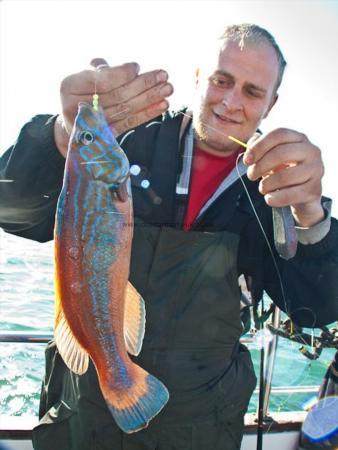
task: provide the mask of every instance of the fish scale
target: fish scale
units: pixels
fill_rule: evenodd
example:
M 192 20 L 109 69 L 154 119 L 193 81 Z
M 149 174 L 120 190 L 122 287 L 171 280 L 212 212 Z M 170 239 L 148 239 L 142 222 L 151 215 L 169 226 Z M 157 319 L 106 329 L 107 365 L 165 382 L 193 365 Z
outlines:
M 127 352 L 137 355 L 141 348 L 145 324 L 143 300 L 128 281 L 132 234 L 132 206 L 128 160 L 112 134 L 101 110 L 95 111 L 90 105 L 80 104 L 72 133 L 66 162 L 64 182 L 57 209 L 55 235 L 56 311 L 55 334 L 56 345 L 67 366 L 77 374 L 83 375 L 88 368 L 89 358 L 94 364 L 103 396 L 118 426 L 127 433 L 135 432 L 147 426 L 150 420 L 163 408 L 169 397 L 167 389 L 161 382 L 131 361 Z

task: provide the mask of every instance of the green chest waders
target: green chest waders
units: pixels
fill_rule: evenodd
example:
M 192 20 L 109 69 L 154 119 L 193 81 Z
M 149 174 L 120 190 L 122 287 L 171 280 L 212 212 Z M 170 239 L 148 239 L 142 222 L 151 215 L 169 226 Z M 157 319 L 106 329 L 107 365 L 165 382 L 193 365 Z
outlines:
M 156 442 L 156 432 L 160 435 L 164 429 L 180 425 L 197 427 L 206 422 L 214 426 L 245 411 L 256 382 L 249 353 L 238 344 L 242 328 L 240 320 L 240 293 L 237 281 L 236 261 L 238 236 L 227 232 L 208 233 L 198 232 L 186 232 L 170 228 L 160 228 L 136 222 L 134 236 L 130 280 L 143 296 L 146 303 L 146 332 L 141 353 L 134 361 L 164 382 L 170 393 L 169 403 L 151 422 L 147 429 L 127 436 L 118 429 L 107 409 L 98 386 L 95 370 L 91 364 L 87 373 L 79 377 L 72 373 L 66 368 L 53 343 L 48 346 L 46 353 L 46 374 L 42 390 L 40 409 L 40 423 L 33 433 L 34 449 L 39 450 L 81 450 L 108 449 L 112 450 L 153 449 L 161 448 Z M 177 443 L 169 448 L 188 450 L 187 445 Z M 177 434 L 177 440 L 180 433 L 176 429 L 170 436 Z

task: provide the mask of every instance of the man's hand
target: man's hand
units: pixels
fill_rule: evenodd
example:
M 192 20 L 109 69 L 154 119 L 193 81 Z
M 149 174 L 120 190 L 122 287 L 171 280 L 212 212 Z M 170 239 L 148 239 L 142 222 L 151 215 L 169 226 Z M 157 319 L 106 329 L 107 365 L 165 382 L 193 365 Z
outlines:
M 281 207 L 290 205 L 297 224 L 303 227 L 309 227 L 323 220 L 324 212 L 321 203 L 321 182 L 324 172 L 320 149 L 311 143 L 305 135 L 295 131 L 281 128 L 262 136 L 249 145 L 244 157 L 244 162 L 249 166 L 247 173 L 249 180 L 256 180 L 260 178 L 259 190 L 264 196 L 266 203 L 272 207 Z
M 139 66 L 135 63 L 130 63 L 110 68 L 104 59 L 98 58 L 90 61 L 95 70 L 86 70 L 66 77 L 61 84 L 61 92 L 62 114 L 55 123 L 54 134 L 56 144 L 61 154 L 66 157 L 69 137 L 78 108 L 78 102 L 92 103 L 94 91 L 99 95 L 99 104 L 103 109 L 108 122 L 116 136 L 159 115 L 169 107 L 166 99 L 173 91 L 172 86 L 167 82 L 168 76 L 164 70 L 157 70 L 139 75 Z

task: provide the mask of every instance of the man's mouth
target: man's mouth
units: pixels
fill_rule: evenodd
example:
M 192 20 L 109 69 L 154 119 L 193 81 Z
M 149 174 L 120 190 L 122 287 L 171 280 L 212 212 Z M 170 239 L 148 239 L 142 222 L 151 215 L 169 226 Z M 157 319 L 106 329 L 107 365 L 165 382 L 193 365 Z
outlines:
M 218 114 L 215 112 L 213 112 L 217 119 L 225 123 L 239 125 L 241 124 L 241 121 L 235 120 L 227 116 Z

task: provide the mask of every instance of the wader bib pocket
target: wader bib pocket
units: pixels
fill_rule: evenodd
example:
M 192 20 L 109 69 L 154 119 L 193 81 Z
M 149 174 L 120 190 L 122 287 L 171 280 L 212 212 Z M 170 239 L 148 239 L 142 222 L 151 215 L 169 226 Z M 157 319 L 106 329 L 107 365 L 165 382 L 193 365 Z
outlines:
M 70 418 L 74 415 L 74 411 L 71 410 L 68 405 L 61 400 L 61 401 L 50 409 L 40 421 L 39 425 L 34 428 L 32 438 L 33 446 L 35 450 L 50 450 L 52 449 L 73 450 L 72 443 L 70 422 Z
M 244 345 L 240 344 L 237 356 L 234 359 L 228 370 L 220 380 L 219 385 L 219 389 L 222 400 L 219 410 L 220 421 L 226 420 L 227 421 L 235 414 L 242 411 L 246 412 L 249 401 L 256 385 L 257 379 L 254 370 L 251 358 L 250 353 Z

